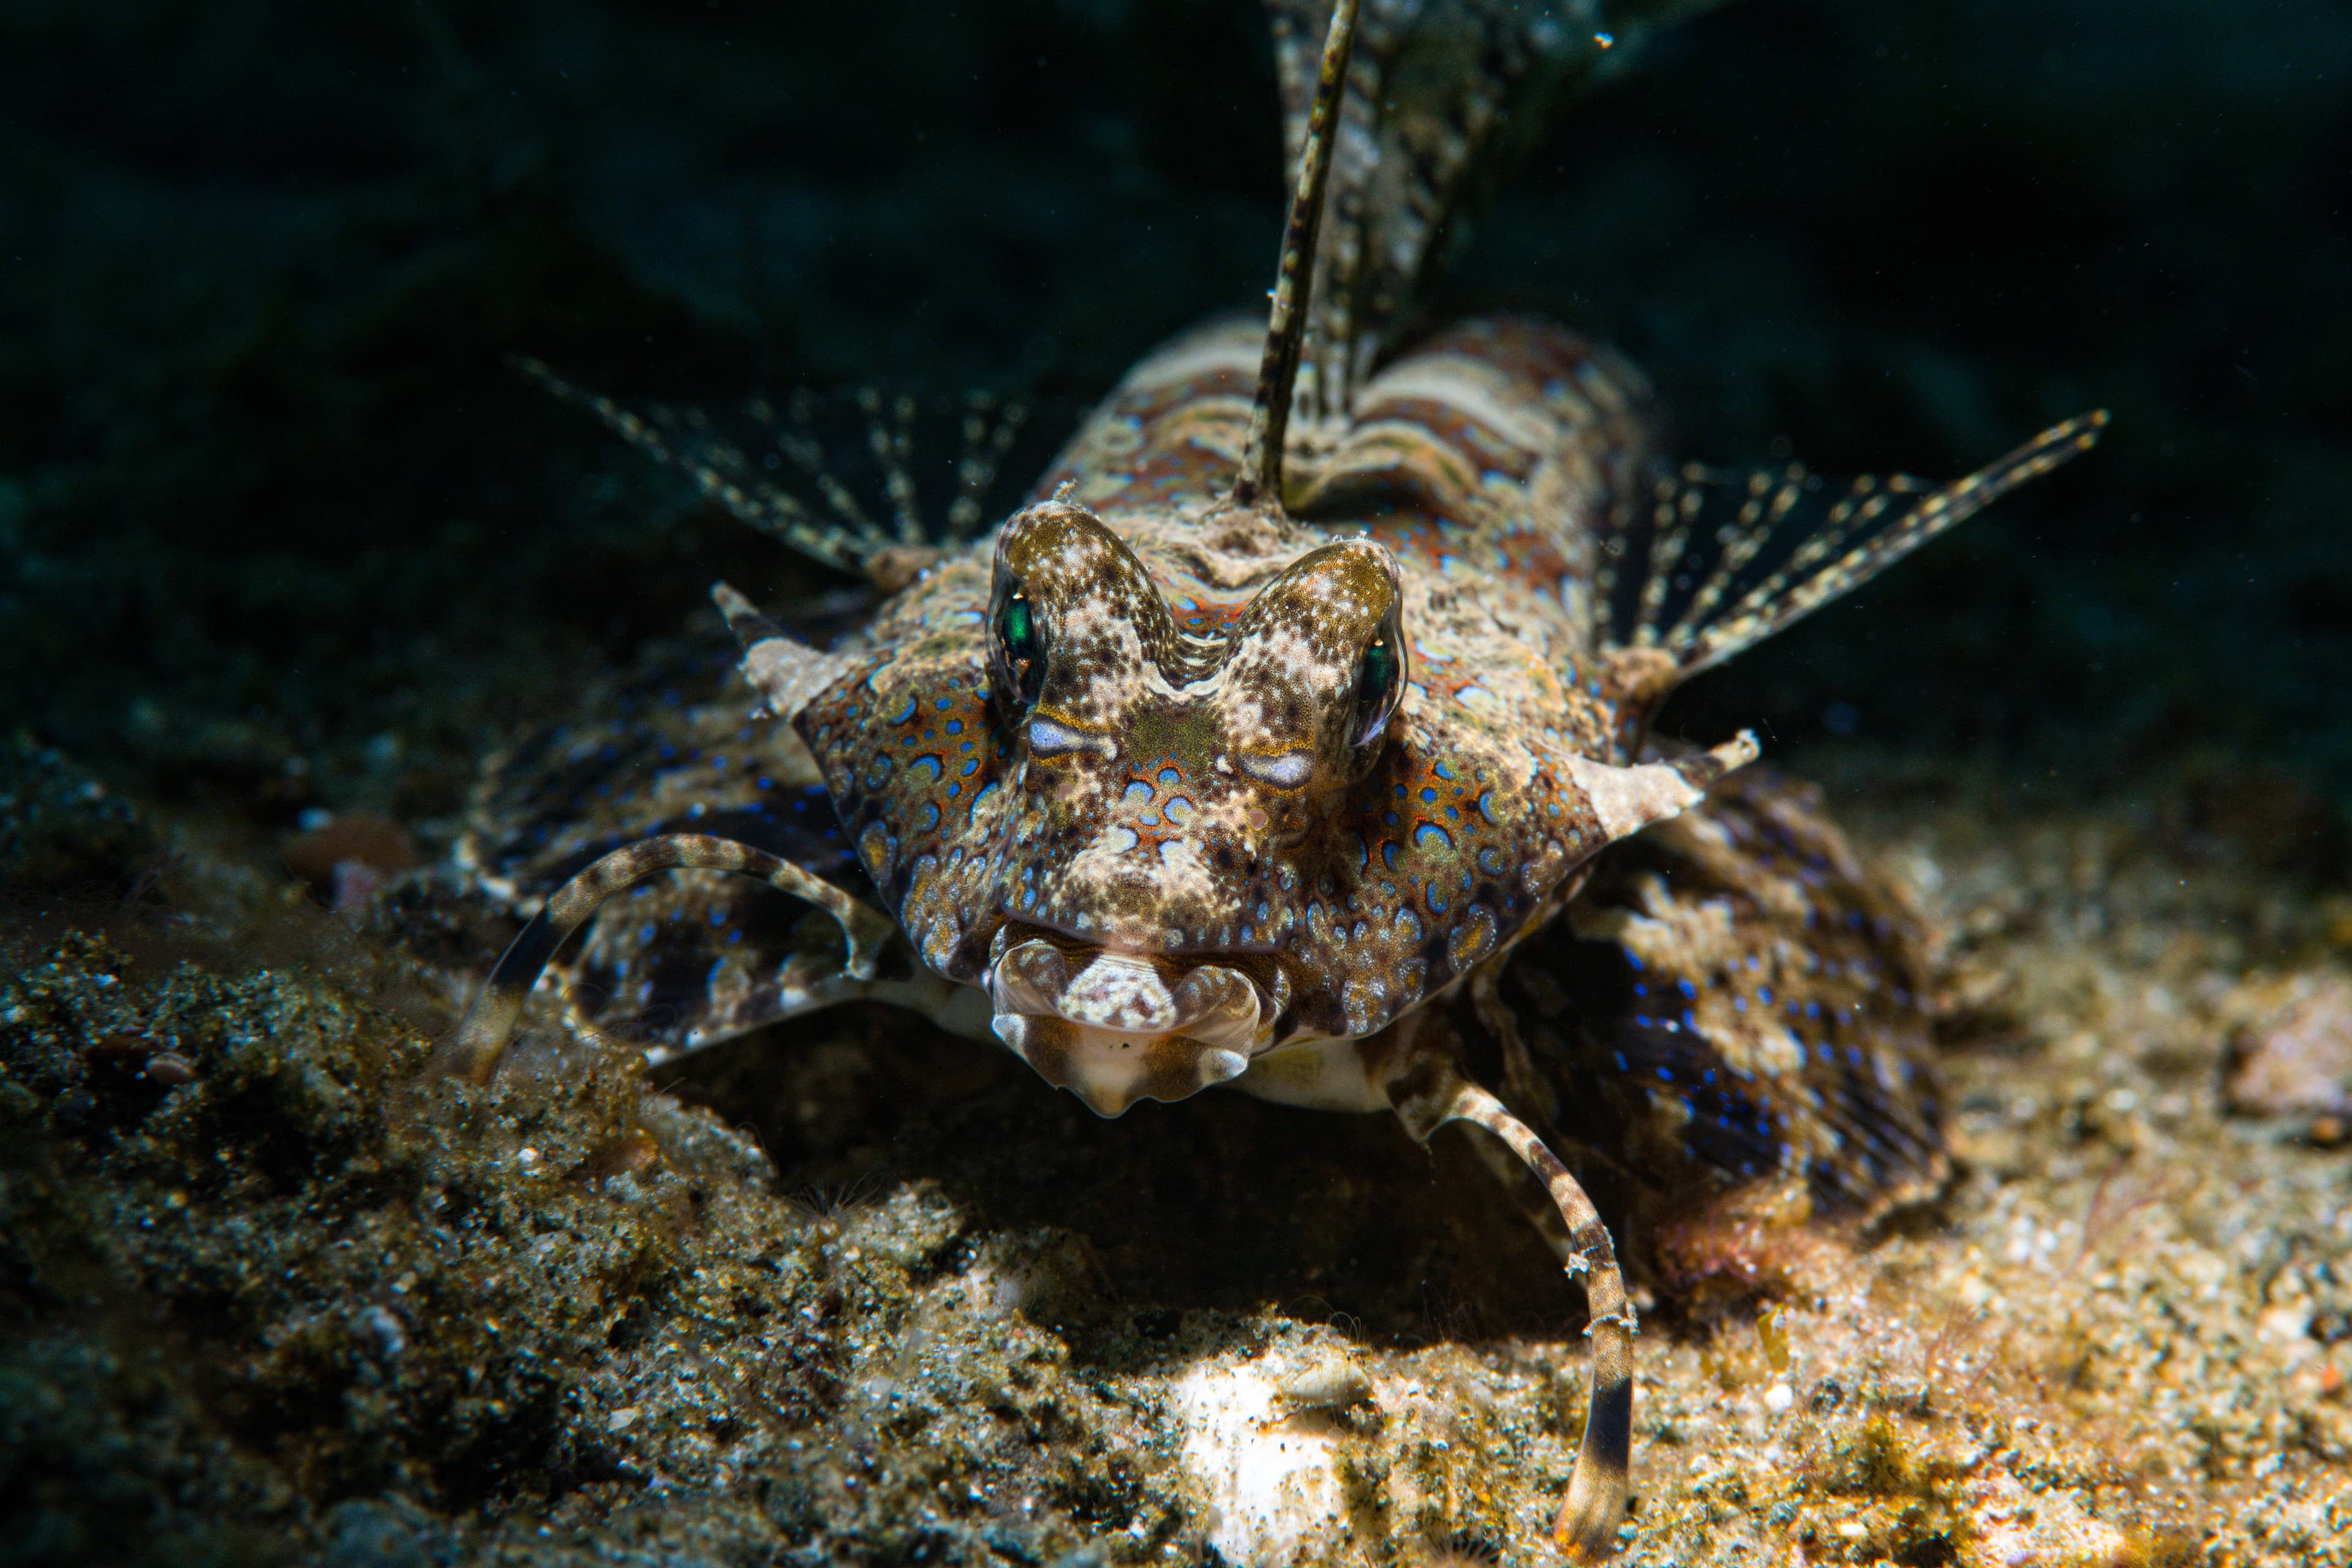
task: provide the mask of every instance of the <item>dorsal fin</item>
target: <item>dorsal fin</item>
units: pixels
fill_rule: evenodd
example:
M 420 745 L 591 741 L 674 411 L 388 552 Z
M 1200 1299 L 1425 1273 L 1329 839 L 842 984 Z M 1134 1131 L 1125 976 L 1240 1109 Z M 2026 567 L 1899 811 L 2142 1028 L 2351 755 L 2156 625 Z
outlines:
M 1345 416 L 1356 391 L 1408 325 L 1422 294 L 1466 236 L 1469 226 L 1514 164 L 1540 141 L 1555 107 L 1602 69 L 1629 58 L 1645 35 L 1720 0 L 1609 0 L 1609 4 L 1543 4 L 1537 0 L 1366 0 L 1332 136 L 1337 151 L 1315 265 L 1298 396 L 1306 417 Z M 1331 0 L 1268 0 L 1290 152 L 1302 153 L 1320 83 L 1314 46 Z
M 1312 264 L 1325 206 L 1336 132 L 1337 105 L 1348 71 L 1356 29 L 1359 0 L 1336 0 L 1329 24 L 1299 153 L 1298 172 L 1285 229 L 1247 441 L 1232 499 L 1237 506 L 1281 505 L 1284 448 L 1314 281 Z

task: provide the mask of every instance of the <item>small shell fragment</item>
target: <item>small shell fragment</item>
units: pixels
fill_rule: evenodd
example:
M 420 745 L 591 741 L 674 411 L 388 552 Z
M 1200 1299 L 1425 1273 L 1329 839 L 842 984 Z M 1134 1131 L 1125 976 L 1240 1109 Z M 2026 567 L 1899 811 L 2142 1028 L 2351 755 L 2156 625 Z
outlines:
M 1339 1410 L 1369 1403 L 1374 1389 L 1369 1375 L 1352 1360 L 1337 1352 L 1324 1354 L 1276 1384 L 1276 1396 L 1279 1403 L 1294 1410 Z

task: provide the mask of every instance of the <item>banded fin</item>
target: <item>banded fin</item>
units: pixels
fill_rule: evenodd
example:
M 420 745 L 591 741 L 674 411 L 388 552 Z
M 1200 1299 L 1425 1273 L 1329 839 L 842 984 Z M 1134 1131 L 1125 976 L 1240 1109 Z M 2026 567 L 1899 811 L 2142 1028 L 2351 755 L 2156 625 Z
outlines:
M 1603 641 L 1613 647 L 1663 650 L 1674 662 L 1677 681 L 1722 662 L 1859 585 L 2020 486 L 2095 446 L 2109 416 L 2100 409 L 2053 426 L 1976 473 L 1941 487 L 1902 475 L 1831 482 L 1798 465 L 1742 472 L 1690 464 L 1655 480 L 1648 496 L 1622 504 L 1602 538 L 1595 593 L 1604 611 Z
M 820 910 L 838 926 L 843 945 L 839 953 L 808 952 L 794 955 L 806 961 L 789 968 L 789 1011 L 801 1011 L 841 1000 L 874 984 L 881 956 L 898 936 L 889 916 L 791 861 L 751 845 L 709 834 L 667 834 L 651 837 L 611 851 L 574 874 L 551 894 L 506 950 L 436 1061 L 439 1070 L 487 1083 L 504 1058 L 530 991 L 565 941 L 608 901 L 635 885 L 668 870 L 701 870 L 752 879 Z
M 1560 5 L 1518 0 L 1363 0 L 1342 102 L 1328 205 L 1312 278 L 1307 341 L 1298 394 L 1305 418 L 1339 416 L 1404 327 L 1425 286 L 1450 258 L 1500 182 L 1543 135 L 1550 108 L 1599 72 L 1628 58 L 1643 36 L 1719 0 L 1574 0 Z M 1288 162 L 1296 167 L 1304 148 L 1333 0 L 1267 0 L 1285 109 Z
M 1608 1226 L 1573 1173 L 1534 1130 L 1492 1093 L 1470 1080 L 1416 1031 L 1383 1088 L 1407 1133 L 1423 1143 L 1441 1126 L 1456 1121 L 1479 1127 L 1501 1143 L 1545 1192 L 1554 1222 L 1566 1242 L 1564 1259 L 1569 1273 L 1582 1283 L 1589 1312 L 1585 1331 L 1592 1351 L 1585 1426 L 1565 1498 L 1553 1523 L 1553 1544 L 1573 1563 L 1597 1563 L 1614 1552 L 1631 1488 L 1630 1450 L 1633 1384 L 1632 1342 L 1639 1327 Z
M 894 587 L 907 575 L 891 560 L 960 544 L 1012 509 L 1022 487 L 1004 476 L 1034 472 L 1044 460 L 1023 438 L 1032 433 L 1029 405 L 982 391 L 947 401 L 884 395 L 872 387 L 826 395 L 799 388 L 781 400 L 751 399 L 724 420 L 698 408 L 649 407 L 643 415 L 569 382 L 536 358 L 517 358 L 514 367 L 527 379 L 567 403 L 584 408 L 641 452 L 693 479 L 704 496 L 734 517 L 803 554 L 854 575 L 873 576 Z
M 655 648 L 628 674 L 583 691 L 578 718 L 530 730 L 488 761 L 465 819 L 450 868 L 459 888 L 511 918 L 530 919 L 551 892 L 594 862 L 647 837 L 696 833 L 733 840 L 792 862 L 868 904 L 877 900 L 811 758 L 788 727 L 749 716 L 757 700 L 724 651 L 684 645 Z M 571 1024 L 667 1058 L 739 1035 L 814 1005 L 813 982 L 840 945 L 836 930 L 804 900 L 763 883 L 714 870 L 683 870 L 639 886 L 593 917 L 549 963 Z

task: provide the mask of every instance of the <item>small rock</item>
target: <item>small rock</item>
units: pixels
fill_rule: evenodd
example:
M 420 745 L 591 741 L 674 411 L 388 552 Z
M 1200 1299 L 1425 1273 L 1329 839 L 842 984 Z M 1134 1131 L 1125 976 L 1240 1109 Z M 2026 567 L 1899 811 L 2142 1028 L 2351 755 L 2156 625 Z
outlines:
M 399 1359 L 406 1348 L 404 1326 L 395 1315 L 381 1305 L 368 1307 L 359 1315 L 357 1322 L 360 1330 L 366 1337 L 379 1360 L 390 1362 Z
M 188 1058 L 173 1050 L 155 1053 L 147 1059 L 143 1070 L 147 1079 L 169 1087 L 175 1087 L 193 1082 L 197 1075 L 194 1066 Z
M 411 1516 L 414 1511 L 386 1500 L 353 1500 L 337 1505 L 325 1520 L 326 1560 L 349 1568 L 432 1568 L 444 1558 L 437 1529 Z
M 2273 1117 L 2303 1116 L 2340 1128 L 2352 1115 L 2352 976 L 2332 967 L 2256 983 L 2242 988 L 2230 1010 L 2247 1021 L 2232 1036 L 2226 1093 L 2231 1109 L 2244 1114 Z
M 374 813 L 352 810 L 328 817 L 289 841 L 282 854 L 286 866 L 341 912 L 363 904 L 383 879 L 416 867 L 419 855 L 408 835 L 396 824 Z

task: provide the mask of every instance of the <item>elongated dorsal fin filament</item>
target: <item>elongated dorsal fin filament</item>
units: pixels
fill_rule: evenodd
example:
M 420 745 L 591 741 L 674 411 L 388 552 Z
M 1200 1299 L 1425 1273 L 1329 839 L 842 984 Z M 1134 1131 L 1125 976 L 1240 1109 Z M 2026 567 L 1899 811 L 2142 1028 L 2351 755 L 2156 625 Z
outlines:
M 1237 506 L 1281 508 L 1284 445 L 1310 300 L 1315 254 L 1325 206 L 1340 100 L 1354 42 L 1359 0 L 1337 0 L 1328 34 L 1280 255 L 1265 351 L 1256 384 L 1247 444 L 1232 497 Z

